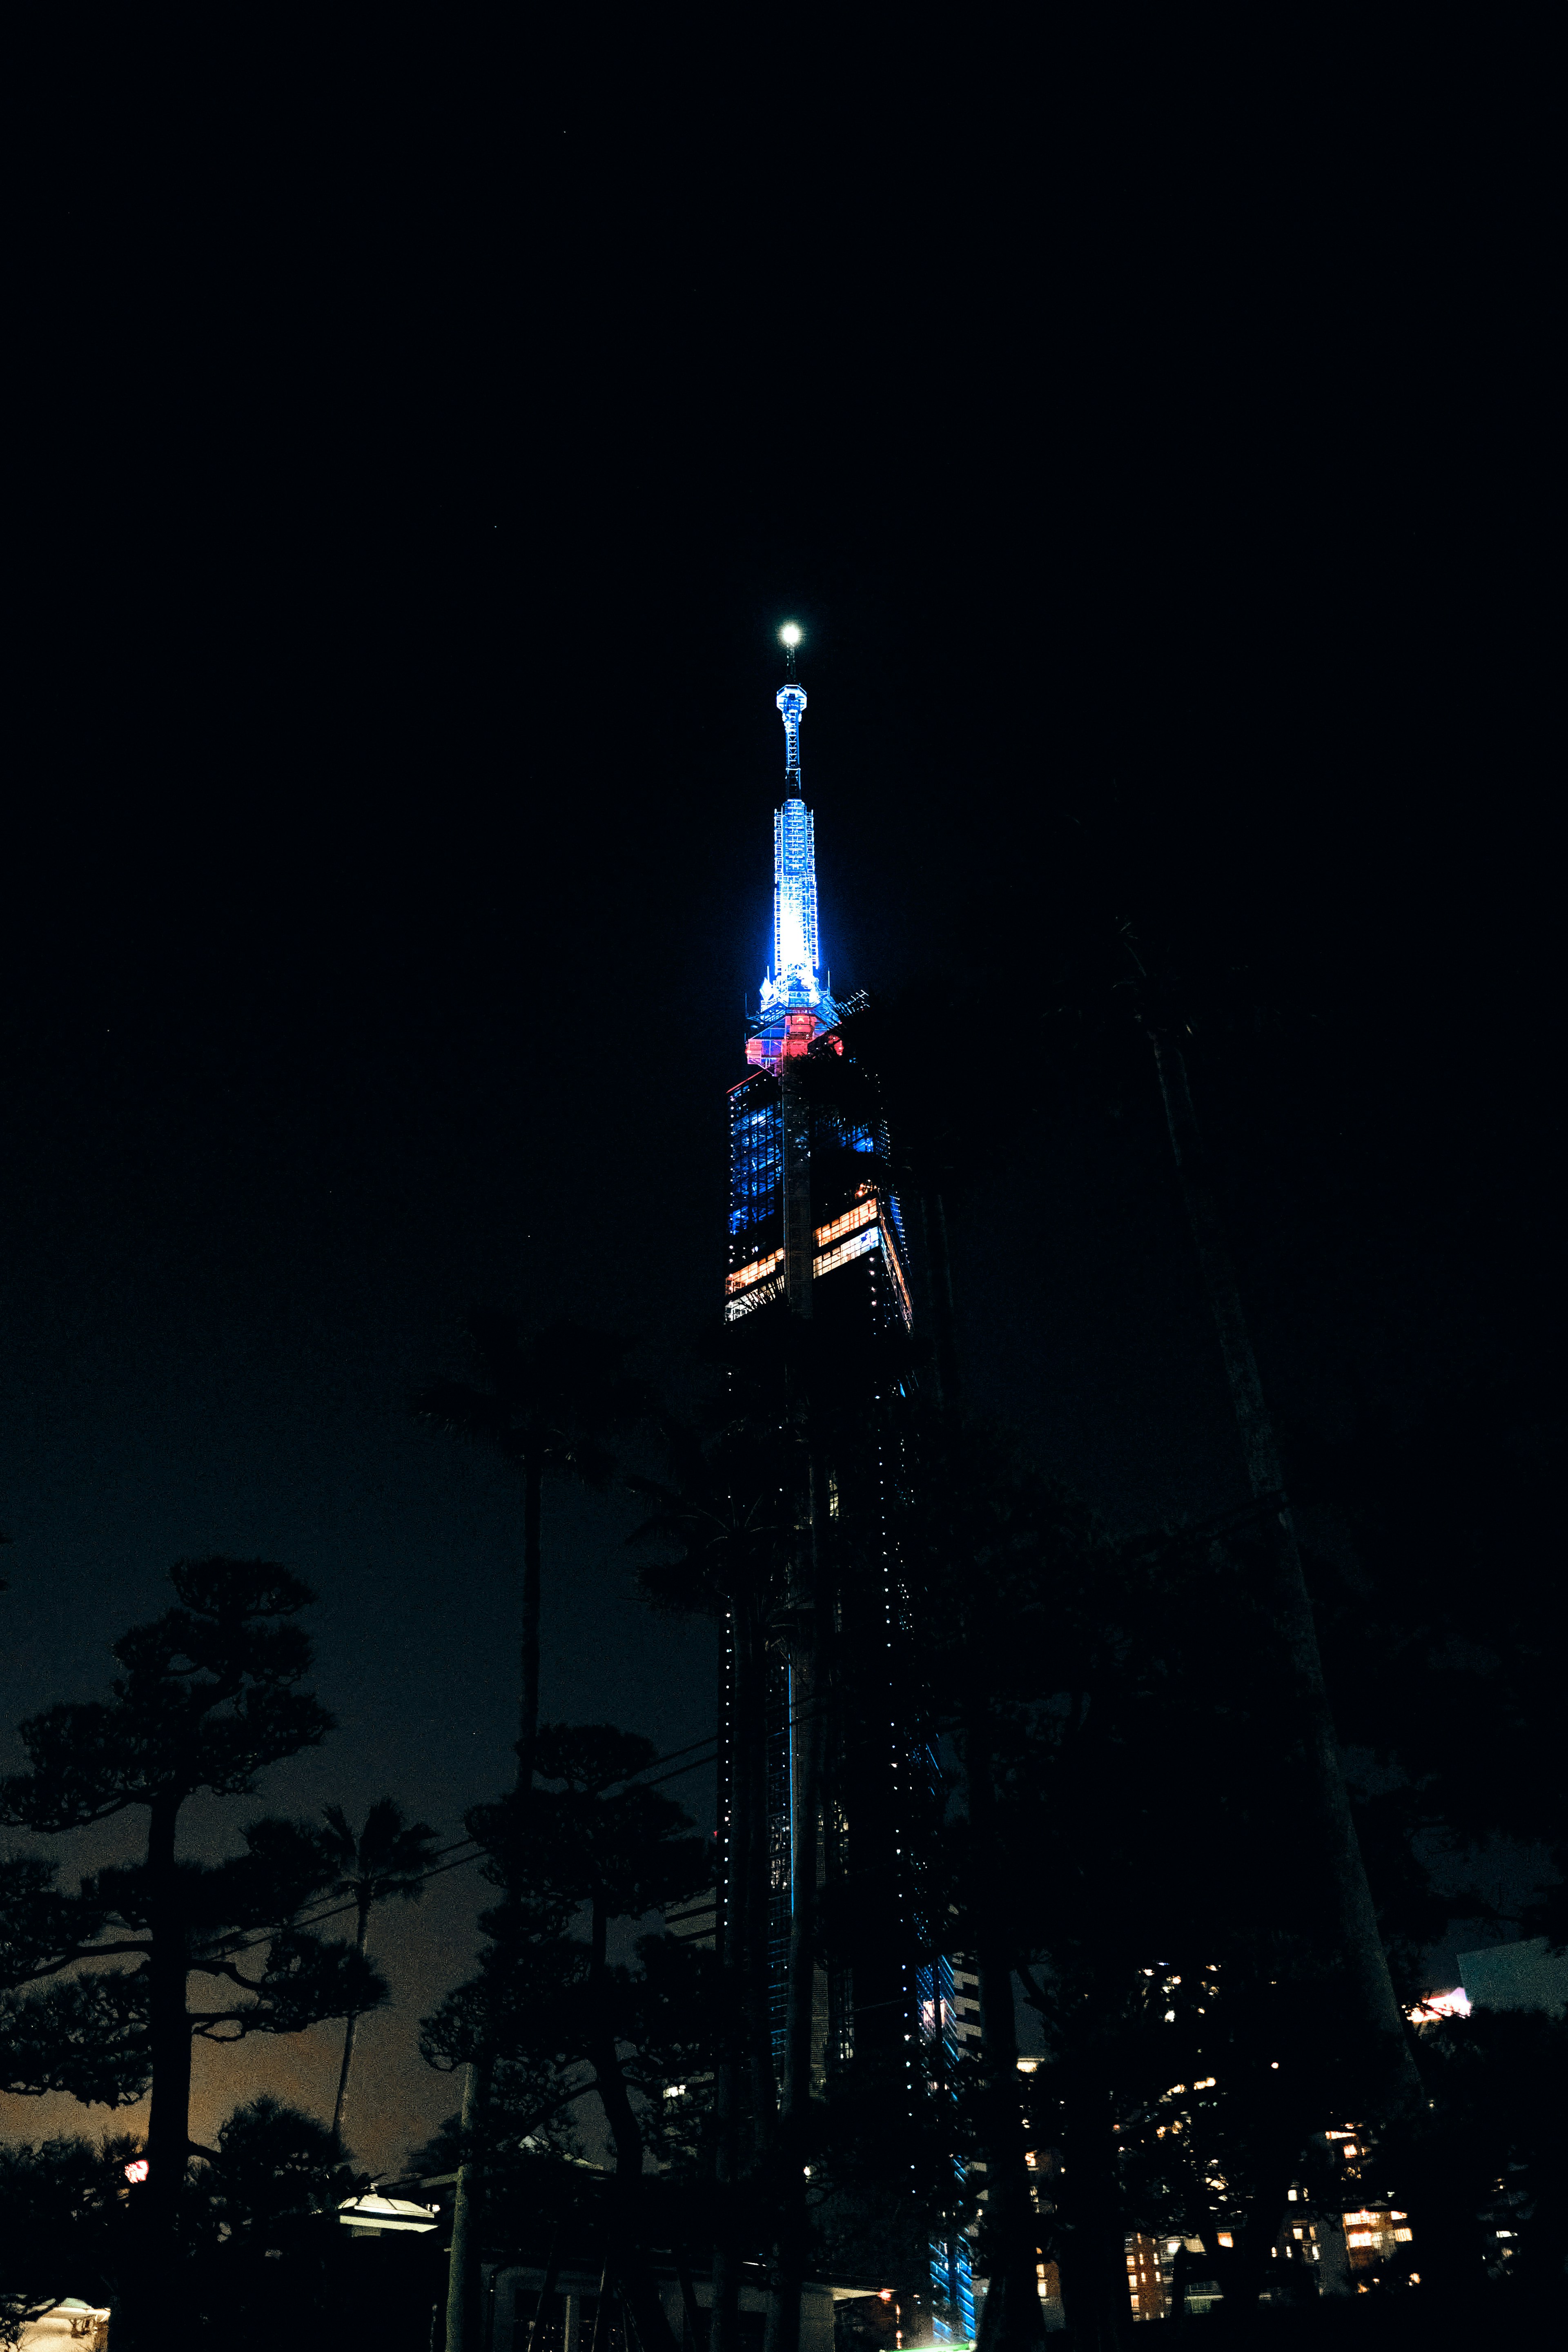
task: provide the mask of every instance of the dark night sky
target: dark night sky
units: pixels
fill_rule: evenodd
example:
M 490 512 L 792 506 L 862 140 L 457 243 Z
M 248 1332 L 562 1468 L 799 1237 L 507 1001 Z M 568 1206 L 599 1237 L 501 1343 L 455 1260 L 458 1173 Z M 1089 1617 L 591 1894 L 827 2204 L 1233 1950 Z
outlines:
M 317 1588 L 318 1685 L 342 1729 L 263 1790 L 268 1811 L 395 1794 L 447 1832 L 506 1772 L 518 1528 L 505 1474 L 411 1424 L 412 1390 L 461 1361 L 462 1318 L 477 1304 L 617 1325 L 658 1374 L 710 1309 L 722 1255 L 723 1095 L 763 957 L 779 741 L 773 631 L 799 618 L 826 951 L 838 987 L 974 980 L 1022 1074 L 1038 1060 L 1075 835 L 1111 839 L 1110 895 L 1164 955 L 1284 1009 L 1251 1048 L 1194 1054 L 1229 1174 L 1265 1379 L 1288 1423 L 1339 1433 L 1452 1378 L 1503 1376 L 1536 1360 L 1552 1191 L 1538 369 L 1519 255 L 1452 172 L 1310 171 L 1264 215 L 1194 178 L 1184 235 L 1147 185 L 1086 217 L 1015 142 L 984 165 L 910 151 L 850 190 L 828 126 L 793 263 L 765 234 L 771 193 L 740 163 L 735 204 L 714 202 L 700 158 L 654 163 L 588 109 L 455 165 L 368 134 L 363 178 L 279 163 L 275 201 L 193 205 L 153 167 L 129 192 L 84 183 L 48 233 L 24 508 L 24 692 L 15 710 L 0 1037 L 0 1522 L 9 1531 L 0 1722 L 102 1685 L 109 1639 L 159 1607 L 168 1561 L 212 1549 L 280 1558 Z M 1125 1083 L 1040 1118 L 1001 1105 L 959 1242 L 974 1386 L 1117 1525 L 1224 1507 L 1241 1477 L 1149 1084 Z M 623 1507 L 562 1498 L 548 1521 L 545 1707 L 685 1744 L 711 1721 L 710 1638 L 650 1619 L 631 1599 Z M 461 1871 L 377 1927 L 397 2006 L 366 2030 L 361 2152 L 384 2167 L 450 2104 L 412 2052 L 411 2022 L 461 1968 L 477 1891 Z M 337 2029 L 203 2074 L 196 2130 L 258 2082 L 330 2103 Z M 6 2102 L 5 2128 L 75 2127 L 81 2110 Z

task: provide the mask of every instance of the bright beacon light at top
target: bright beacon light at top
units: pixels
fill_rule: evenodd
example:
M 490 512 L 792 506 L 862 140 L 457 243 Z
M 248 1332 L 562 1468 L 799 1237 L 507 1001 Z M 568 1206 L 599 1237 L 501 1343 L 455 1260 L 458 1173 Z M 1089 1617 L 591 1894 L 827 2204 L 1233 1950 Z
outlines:
M 787 647 L 793 648 L 798 646 L 802 637 L 802 632 L 799 626 L 792 622 L 782 626 L 778 634 L 782 642 Z

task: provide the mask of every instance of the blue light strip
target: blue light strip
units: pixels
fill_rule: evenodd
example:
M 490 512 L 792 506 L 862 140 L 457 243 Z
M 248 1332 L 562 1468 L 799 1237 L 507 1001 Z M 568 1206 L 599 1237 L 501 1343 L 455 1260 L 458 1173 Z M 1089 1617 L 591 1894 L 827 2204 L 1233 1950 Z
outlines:
M 805 690 L 792 682 L 780 689 L 774 700 L 784 723 L 786 744 L 786 795 L 774 818 L 774 901 L 772 963 L 761 985 L 763 1014 L 778 1010 L 809 1009 L 830 1020 L 833 1013 L 822 983 L 813 819 L 802 793 L 799 730 L 806 702 Z

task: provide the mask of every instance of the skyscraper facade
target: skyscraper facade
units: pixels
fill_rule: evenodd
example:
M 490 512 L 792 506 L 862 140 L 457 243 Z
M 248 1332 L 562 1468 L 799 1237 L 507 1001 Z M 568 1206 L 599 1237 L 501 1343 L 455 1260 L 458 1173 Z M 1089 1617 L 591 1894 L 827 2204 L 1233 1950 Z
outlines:
M 942 1958 L 923 1895 L 921 1859 L 939 1801 L 940 1778 L 921 1719 L 910 1601 L 898 1553 L 897 1519 L 910 1477 L 906 1425 L 913 1382 L 914 1281 L 876 1077 L 857 1048 L 862 996 L 836 1001 L 821 948 L 814 819 L 803 782 L 800 733 L 808 701 L 792 661 L 775 698 L 785 733 L 784 795 L 773 816 L 773 899 L 770 954 L 743 1042 L 748 1072 L 729 1091 L 730 1179 L 724 1317 L 747 1329 L 763 1361 L 777 1360 L 780 1420 L 811 1424 L 798 1450 L 810 1459 L 790 1500 L 812 1568 L 815 1642 L 803 1644 L 787 1600 L 766 1642 L 762 1671 L 768 2021 L 779 2080 L 785 2075 L 793 1971 L 811 1967 L 811 2076 L 818 2090 L 837 2069 L 868 2063 L 887 2094 L 901 2082 L 912 2101 L 922 2072 L 946 2068 L 957 2049 L 952 1963 Z M 742 1932 L 733 1805 L 738 1697 L 732 1640 L 726 1648 L 721 1723 L 725 1752 L 723 1932 Z M 932 2248 L 932 2280 L 951 2315 L 945 2333 L 973 2333 L 967 2244 Z M 825 1894 L 827 1930 L 806 1955 L 795 1930 L 807 1872 L 815 1906 Z

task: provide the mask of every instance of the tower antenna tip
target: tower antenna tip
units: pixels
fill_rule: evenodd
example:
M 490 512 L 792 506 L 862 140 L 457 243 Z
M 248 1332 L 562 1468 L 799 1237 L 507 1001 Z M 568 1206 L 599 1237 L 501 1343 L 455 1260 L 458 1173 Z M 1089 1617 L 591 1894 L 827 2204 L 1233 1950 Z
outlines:
M 779 631 L 780 639 L 784 646 L 792 650 L 800 644 L 803 633 L 798 625 L 791 622 L 783 625 Z

